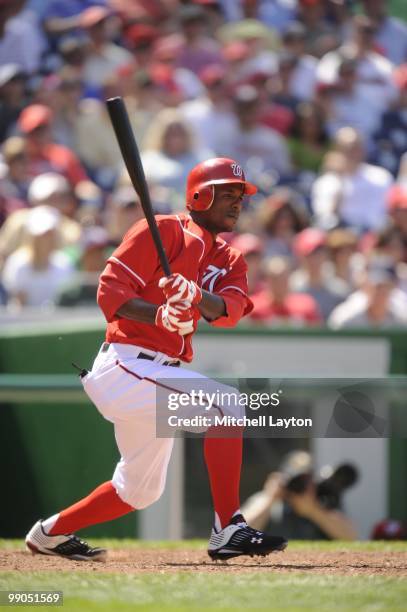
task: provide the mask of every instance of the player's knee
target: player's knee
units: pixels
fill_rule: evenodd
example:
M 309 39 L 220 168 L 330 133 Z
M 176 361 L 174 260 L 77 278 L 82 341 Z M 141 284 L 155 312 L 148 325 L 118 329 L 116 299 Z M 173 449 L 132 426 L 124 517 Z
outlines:
M 155 488 L 137 489 L 130 492 L 128 497 L 132 500 L 126 502 L 139 510 L 146 508 L 156 502 L 161 496 L 165 487 L 157 487 Z

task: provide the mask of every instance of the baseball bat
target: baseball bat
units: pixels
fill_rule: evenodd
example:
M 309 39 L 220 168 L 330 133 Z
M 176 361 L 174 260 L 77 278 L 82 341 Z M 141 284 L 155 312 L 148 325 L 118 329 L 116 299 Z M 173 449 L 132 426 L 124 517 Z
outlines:
M 106 103 L 109 115 L 120 149 L 125 164 L 133 186 L 139 197 L 142 208 L 146 219 L 158 254 L 161 265 L 166 276 L 170 276 L 171 272 L 169 264 L 163 245 L 154 214 L 139 151 L 130 122 L 124 102 L 121 97 L 115 97 L 106 100 Z

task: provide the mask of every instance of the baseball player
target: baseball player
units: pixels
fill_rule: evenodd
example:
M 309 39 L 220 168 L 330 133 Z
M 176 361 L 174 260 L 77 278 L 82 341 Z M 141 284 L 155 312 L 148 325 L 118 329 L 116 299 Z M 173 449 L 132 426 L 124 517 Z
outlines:
M 200 374 L 180 367 L 181 363 L 192 361 L 192 337 L 201 316 L 214 326 L 232 327 L 253 308 L 247 294 L 246 265 L 242 255 L 216 235 L 234 230 L 242 207 L 243 197 L 256 193 L 256 187 L 247 181 L 240 165 L 230 158 L 214 158 L 199 164 L 190 172 L 187 182 L 186 204 L 189 212 L 177 215 L 159 215 L 156 219 L 172 272 L 170 277 L 164 277 L 147 223 L 142 220 L 133 225 L 110 258 L 100 278 L 97 301 L 107 320 L 106 338 L 89 373 L 81 377 L 85 390 L 103 416 L 114 424 L 115 437 L 121 456 L 111 480 L 100 485 L 85 498 L 45 520 L 39 520 L 26 535 L 26 546 L 33 552 L 84 560 L 103 560 L 107 550 L 91 547 L 73 533 L 94 524 L 111 520 L 153 504 L 162 494 L 173 443 L 173 437 L 162 438 L 156 437 L 156 389 L 163 378 L 176 388 L 177 379 L 206 379 Z M 285 549 L 287 543 L 284 538 L 269 535 L 248 526 L 240 511 L 239 488 L 242 457 L 242 434 L 241 430 L 233 436 L 205 436 L 204 450 L 215 514 L 214 524 L 208 546 L 208 554 L 213 559 L 226 559 L 242 555 L 264 555 Z

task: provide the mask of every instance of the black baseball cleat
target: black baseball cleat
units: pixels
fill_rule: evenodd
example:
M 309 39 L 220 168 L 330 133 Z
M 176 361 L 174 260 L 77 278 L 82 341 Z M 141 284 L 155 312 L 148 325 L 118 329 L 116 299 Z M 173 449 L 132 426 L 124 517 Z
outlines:
M 50 536 L 44 532 L 40 519 L 32 528 L 27 535 L 25 541 L 27 549 L 34 554 L 41 554 L 59 556 L 72 560 L 95 561 L 105 561 L 107 553 L 106 549 L 90 547 L 87 543 L 75 535 L 71 534 Z
M 233 517 L 230 523 L 225 528 L 218 532 L 213 527 L 209 542 L 208 549 L 208 554 L 212 560 L 225 560 L 240 556 L 265 556 L 271 553 L 276 552 L 283 551 L 286 547 L 288 543 L 283 537 L 269 535 L 261 531 L 256 530 L 248 526 L 243 516 L 240 514 Z

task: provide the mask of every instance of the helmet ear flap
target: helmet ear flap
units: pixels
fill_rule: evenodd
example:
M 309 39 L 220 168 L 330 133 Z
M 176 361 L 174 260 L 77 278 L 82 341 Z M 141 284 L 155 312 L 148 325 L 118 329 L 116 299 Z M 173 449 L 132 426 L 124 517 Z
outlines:
M 209 185 L 202 187 L 193 194 L 193 201 L 191 202 L 191 206 L 192 210 L 203 211 L 209 209 L 213 202 L 214 197 L 215 193 L 215 189 L 213 185 Z

